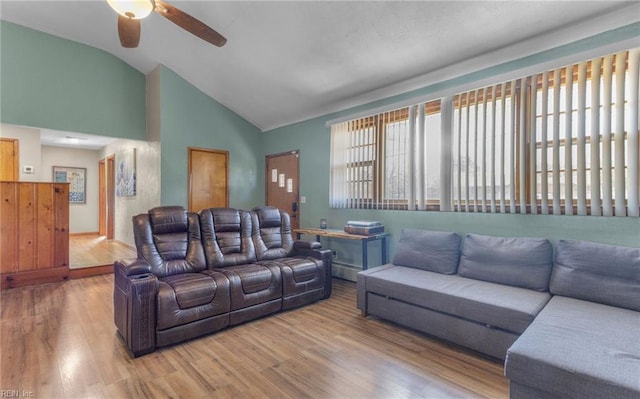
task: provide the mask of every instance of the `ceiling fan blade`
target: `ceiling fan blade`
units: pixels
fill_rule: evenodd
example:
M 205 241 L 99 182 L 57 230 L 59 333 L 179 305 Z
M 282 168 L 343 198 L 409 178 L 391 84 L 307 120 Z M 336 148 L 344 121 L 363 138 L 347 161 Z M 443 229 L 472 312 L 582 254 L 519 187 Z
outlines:
M 175 24 L 196 36 L 216 46 L 221 47 L 227 42 L 227 39 L 217 32 L 202 22 L 177 8 L 160 0 L 155 0 L 156 7 L 154 11 L 168 19 Z
M 141 27 L 140 26 L 140 20 L 136 19 L 128 18 L 118 14 L 118 32 L 121 45 L 126 48 L 135 48 L 139 45 Z

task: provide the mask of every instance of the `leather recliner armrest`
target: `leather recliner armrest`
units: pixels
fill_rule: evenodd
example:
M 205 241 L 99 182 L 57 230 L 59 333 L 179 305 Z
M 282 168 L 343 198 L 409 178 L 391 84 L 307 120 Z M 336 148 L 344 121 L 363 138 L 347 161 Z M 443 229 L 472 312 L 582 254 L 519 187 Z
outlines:
M 157 276 L 151 273 L 149 264 L 145 261 L 140 259 L 127 259 L 114 261 L 114 321 L 128 348 L 134 357 L 154 351 L 156 344 L 156 297 L 158 289 L 158 281 Z
M 308 241 L 298 240 L 294 242 L 294 249 L 297 250 L 303 250 L 320 249 L 322 246 L 320 242 L 314 241 Z
M 151 269 L 150 265 L 145 261 L 141 259 L 120 259 L 114 261 L 114 272 L 122 275 L 123 276 L 130 276 L 139 274 L 150 273 Z
M 299 240 L 294 242 L 293 248 L 293 252 L 292 256 L 310 256 L 319 259 L 323 260 L 327 259 L 331 260 L 331 250 L 322 250 L 321 242 L 311 241 L 305 241 Z
M 323 261 L 325 268 L 325 287 L 323 299 L 329 298 L 332 291 L 332 285 L 331 281 L 332 275 L 332 251 L 328 249 L 320 249 L 322 245 L 318 242 L 296 241 L 294 244 L 293 256 L 312 257 Z

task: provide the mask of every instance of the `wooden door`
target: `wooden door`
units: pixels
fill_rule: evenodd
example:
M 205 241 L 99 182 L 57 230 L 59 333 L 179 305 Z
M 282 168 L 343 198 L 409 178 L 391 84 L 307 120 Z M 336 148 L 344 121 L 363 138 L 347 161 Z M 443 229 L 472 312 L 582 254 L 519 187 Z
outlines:
M 192 212 L 196 212 L 203 209 L 219 207 L 228 207 L 228 166 L 229 152 L 225 151 L 190 147 L 188 158 L 188 209 Z
M 105 192 L 106 208 L 106 216 L 105 220 L 106 224 L 106 239 L 114 239 L 115 233 L 115 155 L 111 155 L 106 158 L 106 162 L 105 181 L 106 179 L 104 194 Z
M 99 236 L 106 236 L 106 158 L 99 161 L 98 169 L 99 197 Z
M 0 138 L 0 181 L 19 181 L 19 142 L 17 139 L 5 138 Z
M 269 155 L 265 157 L 266 162 L 265 179 L 266 204 L 277 207 L 282 210 L 285 210 L 291 217 L 292 230 L 299 228 L 300 213 L 299 202 L 299 150 L 284 153 Z

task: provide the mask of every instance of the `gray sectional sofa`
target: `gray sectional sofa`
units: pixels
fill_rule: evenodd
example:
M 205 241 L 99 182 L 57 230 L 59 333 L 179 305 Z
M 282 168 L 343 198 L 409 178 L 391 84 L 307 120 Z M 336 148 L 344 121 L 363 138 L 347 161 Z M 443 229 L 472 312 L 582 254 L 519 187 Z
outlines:
M 538 238 L 517 238 L 467 234 L 464 239 L 455 233 L 410 229 L 403 229 L 392 263 L 360 272 L 357 285 L 357 305 L 364 315 L 373 315 L 406 326 L 505 361 L 505 374 L 510 380 L 510 398 L 640 398 L 640 249 L 615 246 L 582 241 L 558 241 L 555 252 L 549 240 Z
M 587 242 L 560 240 L 557 245 L 555 261 L 550 283 L 551 299 L 517 341 L 508 349 L 504 372 L 510 380 L 510 397 L 518 398 L 640 398 L 640 249 L 606 245 Z

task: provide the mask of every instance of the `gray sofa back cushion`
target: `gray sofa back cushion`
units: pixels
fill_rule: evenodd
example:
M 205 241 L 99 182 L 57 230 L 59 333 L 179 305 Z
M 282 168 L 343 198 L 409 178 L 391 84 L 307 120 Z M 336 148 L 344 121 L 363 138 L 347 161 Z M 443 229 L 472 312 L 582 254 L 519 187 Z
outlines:
M 559 240 L 556 249 L 556 255 L 551 279 L 550 290 L 554 294 L 640 311 L 640 248 L 633 248 L 609 245 L 585 241 L 577 241 Z
M 548 291 L 553 259 L 553 249 L 551 244 L 547 239 L 537 238 L 526 238 L 496 237 L 477 234 L 467 234 L 463 243 L 462 252 L 458 274 L 465 277 L 541 291 Z
M 414 229 L 402 229 L 399 241 L 394 258 L 393 264 L 446 274 L 455 274 L 457 270 L 460 254 L 460 242 L 461 238 L 458 234 L 450 232 L 443 232 Z

